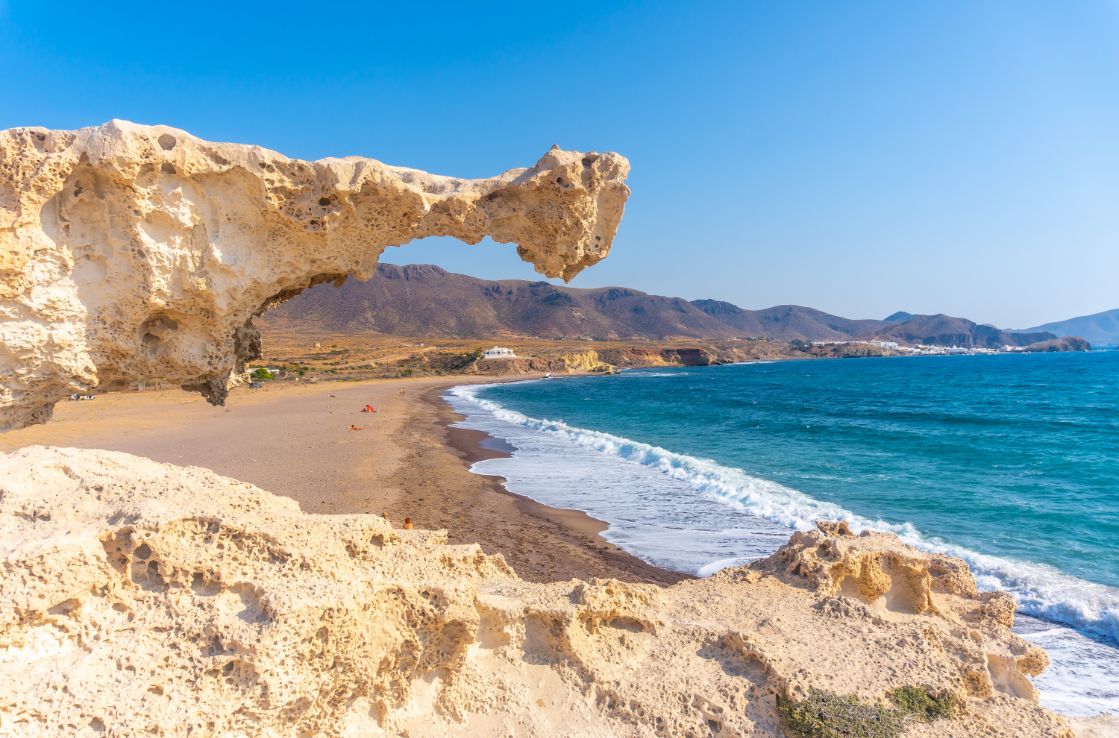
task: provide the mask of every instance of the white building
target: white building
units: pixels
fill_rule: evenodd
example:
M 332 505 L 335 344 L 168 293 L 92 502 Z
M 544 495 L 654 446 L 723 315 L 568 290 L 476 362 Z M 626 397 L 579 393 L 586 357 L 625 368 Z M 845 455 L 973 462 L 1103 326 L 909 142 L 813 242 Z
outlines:
M 488 349 L 483 352 L 483 359 L 511 359 L 516 358 L 515 352 L 508 348 L 495 346 L 489 349 Z

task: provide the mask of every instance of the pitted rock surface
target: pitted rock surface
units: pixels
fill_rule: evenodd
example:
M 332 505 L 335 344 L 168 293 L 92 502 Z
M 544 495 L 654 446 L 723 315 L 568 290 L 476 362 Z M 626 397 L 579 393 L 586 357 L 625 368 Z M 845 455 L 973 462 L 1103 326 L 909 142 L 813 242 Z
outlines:
M 780 734 L 776 698 L 797 699 L 815 689 L 854 695 L 873 704 L 900 686 L 920 686 L 956 695 L 964 707 L 954 718 L 911 725 L 905 736 L 1069 736 L 1067 722 L 1039 706 L 1028 676 L 1045 668 L 1044 654 L 1014 635 L 973 588 L 964 562 L 921 554 L 890 535 L 796 534 L 790 544 L 759 564 L 665 587 L 608 580 L 529 583 L 475 545 L 448 545 L 442 531 L 396 530 L 376 515 L 304 515 L 295 502 L 202 469 L 169 465 L 120 453 L 35 446 L 0 456 L 0 730 L 6 736 L 80 735 L 363 736 L 770 736 Z
M 257 146 L 207 142 L 175 128 L 116 121 L 70 132 L 21 127 L 0 132 L 0 430 L 46 420 L 58 400 L 72 393 L 113 390 L 148 380 L 181 384 L 220 404 L 244 362 L 259 355 L 261 337 L 252 324 L 253 316 L 319 282 L 369 278 L 383 249 L 428 236 L 451 236 L 472 244 L 485 237 L 517 244 L 518 254 L 547 276 L 569 278 L 608 255 L 627 197 L 628 160 L 619 155 L 566 151 L 553 147 L 534 166 L 479 180 L 440 176 L 357 157 L 300 161 Z

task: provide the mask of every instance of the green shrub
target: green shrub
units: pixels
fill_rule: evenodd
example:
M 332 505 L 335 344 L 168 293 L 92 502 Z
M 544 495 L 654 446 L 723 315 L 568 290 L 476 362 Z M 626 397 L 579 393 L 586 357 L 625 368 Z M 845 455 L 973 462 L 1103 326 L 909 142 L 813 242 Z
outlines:
M 896 708 L 861 703 L 855 695 L 842 695 L 820 690 L 812 690 L 804 701 L 795 702 L 782 698 L 778 700 L 779 712 L 787 730 L 792 734 L 804 738 L 897 738 L 905 731 L 905 716 Z
M 951 693 L 935 694 L 930 687 L 903 686 L 890 693 L 890 699 L 904 712 L 926 722 L 933 722 L 937 720 L 952 717 L 960 707 L 958 699 Z
M 252 371 L 251 376 L 254 380 L 270 380 L 274 378 L 273 374 L 265 367 L 258 367 Z
M 949 693 L 937 694 L 930 687 L 904 686 L 890 692 L 891 705 L 863 703 L 854 695 L 843 695 L 822 690 L 811 690 L 807 698 L 798 702 L 778 697 L 778 710 L 784 725 L 791 734 L 803 738 L 897 738 L 904 733 L 907 725 L 914 720 L 929 722 L 952 717 L 960 707 L 959 699 Z

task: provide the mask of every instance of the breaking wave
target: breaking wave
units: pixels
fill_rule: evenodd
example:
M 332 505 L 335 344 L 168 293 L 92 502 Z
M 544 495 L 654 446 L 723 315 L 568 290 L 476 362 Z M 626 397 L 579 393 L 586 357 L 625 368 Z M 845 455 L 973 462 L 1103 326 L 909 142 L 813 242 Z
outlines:
M 795 489 L 710 461 L 611 434 L 569 425 L 565 422 L 531 417 L 479 396 L 480 391 L 491 385 L 471 385 L 452 388 L 448 395 L 487 413 L 500 422 L 547 435 L 566 444 L 636 464 L 683 485 L 705 499 L 716 501 L 733 509 L 792 530 L 811 530 L 819 519 L 844 520 L 856 531 L 868 529 L 895 533 L 906 542 L 922 550 L 959 557 L 969 564 L 981 589 L 1005 589 L 1017 598 L 1020 611 L 1049 622 L 1064 624 L 1112 644 L 1119 644 L 1119 589 L 1072 577 L 1050 566 L 989 555 L 921 534 L 913 525 L 863 517 L 832 503 L 817 500 Z M 646 558 L 657 558 L 654 563 L 707 575 L 727 566 L 743 563 L 744 556 L 715 557 L 700 566 L 686 566 L 639 550 L 633 552 Z M 624 528 L 626 522 L 606 521 Z

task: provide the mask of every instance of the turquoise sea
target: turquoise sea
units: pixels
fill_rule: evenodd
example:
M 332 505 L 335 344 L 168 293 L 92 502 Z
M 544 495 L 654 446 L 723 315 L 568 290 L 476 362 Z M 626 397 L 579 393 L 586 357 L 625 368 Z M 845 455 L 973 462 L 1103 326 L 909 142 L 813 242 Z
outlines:
M 1119 352 L 1086 353 L 792 361 L 681 369 L 633 370 L 614 377 L 586 377 L 454 388 L 447 398 L 466 418 L 464 423 L 504 440 L 516 449 L 512 458 L 481 461 L 474 471 L 504 476 L 510 489 L 550 505 L 584 510 L 610 524 L 605 537 L 652 563 L 703 575 L 769 554 L 795 529 L 809 529 L 820 518 L 849 520 L 853 527 L 890 530 L 923 549 L 959 555 L 970 563 L 982 587 L 1008 589 L 1020 600 L 1020 631 L 1049 649 L 1054 666 L 1038 680 L 1046 704 L 1073 714 L 1119 713 Z

